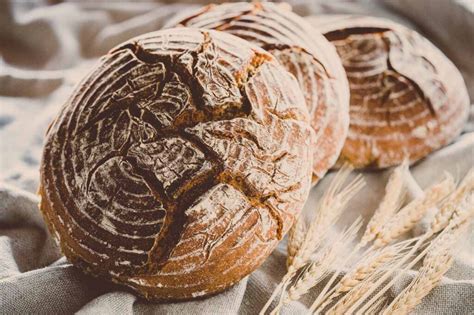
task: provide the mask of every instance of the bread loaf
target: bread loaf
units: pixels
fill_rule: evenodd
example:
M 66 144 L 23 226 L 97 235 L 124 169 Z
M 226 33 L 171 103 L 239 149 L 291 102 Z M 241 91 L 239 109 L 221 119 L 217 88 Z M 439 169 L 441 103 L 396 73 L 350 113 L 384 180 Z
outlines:
M 245 3 L 228 3 L 220 5 L 210 5 L 193 13 L 178 17 L 169 23 L 173 26 L 180 25 L 218 30 L 230 33 L 258 45 L 275 56 L 284 67 L 296 77 L 304 94 L 311 119 L 311 124 L 316 132 L 314 147 L 313 175 L 315 181 L 323 176 L 335 163 L 340 153 L 345 140 L 349 124 L 349 89 L 347 79 L 340 60 L 333 46 L 317 31 L 302 18 L 291 12 L 291 8 L 287 5 L 268 3 Z
M 434 45 L 417 33 L 393 22 L 377 18 L 350 16 L 320 16 L 310 19 L 335 46 L 341 58 L 349 79 L 351 93 L 349 134 L 338 163 L 348 161 L 357 167 L 383 168 L 401 163 L 406 156 L 413 163 L 452 141 L 462 130 L 463 125 L 468 118 L 469 100 L 466 88 L 461 75 L 452 63 Z
M 86 272 L 128 286 L 146 298 L 154 300 L 179 300 L 208 295 L 221 291 L 234 284 L 259 266 L 291 226 L 307 197 L 311 181 L 312 163 L 311 139 L 314 133 L 309 124 L 309 116 L 297 82 L 270 54 L 234 36 L 214 31 L 180 28 L 146 34 L 123 44 L 110 51 L 76 89 L 48 130 L 41 166 L 40 207 L 51 232 L 59 241 L 62 251 L 71 262 Z

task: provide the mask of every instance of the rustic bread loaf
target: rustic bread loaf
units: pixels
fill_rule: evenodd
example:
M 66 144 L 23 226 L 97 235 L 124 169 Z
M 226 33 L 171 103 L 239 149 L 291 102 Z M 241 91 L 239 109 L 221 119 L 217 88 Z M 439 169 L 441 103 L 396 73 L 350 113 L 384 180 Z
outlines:
M 311 141 L 314 133 L 309 124 L 309 116 L 297 82 L 271 55 L 239 38 L 220 32 L 181 28 L 146 34 L 121 45 L 111 51 L 77 88 L 48 130 L 41 167 L 41 210 L 52 233 L 58 239 L 63 252 L 70 261 L 87 273 L 105 278 L 132 288 L 147 299 L 162 300 L 179 300 L 216 293 L 229 287 L 257 268 L 270 253 L 292 224 L 308 196 L 312 171 Z
M 182 25 L 189 27 L 213 29 L 227 32 L 247 40 L 258 45 L 275 56 L 284 67 L 296 77 L 304 94 L 311 119 L 311 123 L 316 132 L 314 147 L 313 174 L 315 181 L 323 176 L 335 163 L 340 153 L 346 137 L 349 124 L 349 89 L 347 79 L 340 60 L 333 46 L 317 31 L 302 18 L 291 12 L 291 8 L 287 5 L 279 5 L 271 3 L 245 3 L 228 3 L 220 5 L 210 5 L 191 14 L 187 13 L 172 20 L 169 24 L 173 26 Z
M 338 163 L 348 161 L 357 167 L 366 167 L 381 168 L 400 164 L 406 156 L 413 163 L 435 150 L 450 142 L 459 135 L 468 117 L 469 100 L 466 88 L 461 75 L 452 63 L 434 45 L 417 33 L 401 25 L 383 19 L 353 16 L 321 16 L 310 19 L 335 46 L 341 58 L 349 80 L 351 92 L 349 133 Z

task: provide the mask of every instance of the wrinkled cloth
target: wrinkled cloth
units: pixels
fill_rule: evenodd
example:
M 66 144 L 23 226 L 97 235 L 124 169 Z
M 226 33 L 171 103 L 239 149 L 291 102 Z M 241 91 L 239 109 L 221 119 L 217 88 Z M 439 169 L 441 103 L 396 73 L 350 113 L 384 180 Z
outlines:
M 284 240 L 261 267 L 227 291 L 209 298 L 181 303 L 150 303 L 139 299 L 132 293 L 121 287 L 85 275 L 68 263 L 47 231 L 37 206 L 39 200 L 35 194 L 39 178 L 38 169 L 45 131 L 48 125 L 80 79 L 93 67 L 99 57 L 117 44 L 134 36 L 161 28 L 174 14 L 199 7 L 191 1 L 179 3 L 105 1 L 75 2 L 52 5 L 45 1 L 0 1 L 0 246 L 0 314 L 57 314 L 77 312 L 81 314 L 257 314 L 285 272 L 286 245 Z M 391 10 L 380 2 L 366 1 L 322 1 L 300 0 L 292 2 L 295 11 L 303 15 L 326 13 L 353 13 L 387 17 L 415 28 L 426 34 L 453 59 L 462 71 L 470 92 L 474 91 L 473 72 L 474 58 L 472 17 L 474 10 L 466 0 L 438 0 L 434 6 L 430 0 L 405 1 L 401 0 L 386 0 Z M 438 285 L 414 311 L 419 314 L 468 314 L 474 312 L 474 234 L 471 229 L 455 250 L 455 263 Z M 464 134 L 452 144 L 438 151 L 410 168 L 421 188 L 443 178 L 443 170 L 451 173 L 459 180 L 474 164 L 474 120 L 472 114 Z M 367 220 L 381 200 L 390 170 L 375 172 L 362 172 L 367 185 L 353 200 L 334 231 L 338 231 L 352 222 L 359 216 Z M 331 172 L 312 190 L 303 214 L 310 219 L 317 202 L 335 174 Z M 318 291 L 318 287 L 299 302 L 293 303 L 283 309 L 283 314 L 304 314 Z M 416 271 L 407 271 L 385 296 L 390 300 L 416 275 Z M 436 22 L 429 17 L 437 17 Z

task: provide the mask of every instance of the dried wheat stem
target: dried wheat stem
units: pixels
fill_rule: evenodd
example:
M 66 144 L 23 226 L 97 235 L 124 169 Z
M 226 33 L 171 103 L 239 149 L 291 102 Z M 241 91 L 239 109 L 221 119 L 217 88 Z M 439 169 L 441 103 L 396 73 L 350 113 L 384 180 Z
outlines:
M 284 289 L 284 288 L 294 275 L 296 272 L 296 270 L 289 270 L 284 276 L 280 282 L 274 290 L 264 306 L 260 312 L 259 315 L 264 315 L 266 311 L 270 306 L 273 301 L 282 290 L 283 289 L 282 295 L 285 290 Z
M 404 178 L 408 172 L 408 163 L 406 162 L 394 170 L 390 176 L 386 187 L 384 196 L 379 206 L 370 220 L 362 237 L 361 242 L 361 247 L 373 240 L 380 231 L 380 229 L 383 225 L 399 208 L 404 199 L 405 194 L 404 183 Z
M 377 315 L 382 313 L 382 312 L 386 307 L 387 303 L 387 299 L 383 297 L 376 301 L 373 305 L 368 308 L 365 314 L 366 315 Z
M 380 227 L 391 215 L 399 209 L 400 205 L 403 201 L 405 196 L 404 179 L 410 175 L 408 169 L 408 162 L 405 160 L 403 164 L 395 169 L 390 176 L 385 190 L 385 194 L 381 203 L 368 224 L 361 240 L 349 255 L 345 257 L 341 266 L 344 266 L 353 256 L 355 254 L 375 237 Z M 333 275 L 310 307 L 310 312 L 314 312 L 319 305 L 324 302 L 324 306 L 331 302 L 328 298 L 327 293 L 343 269 L 338 269 Z M 370 246 L 363 255 L 370 253 L 374 249 Z
M 434 206 L 454 190 L 455 186 L 454 180 L 451 176 L 447 176 L 444 180 L 439 183 L 432 186 L 425 190 L 423 196 L 414 200 L 404 207 L 384 225 L 377 235 L 375 243 L 374 242 L 375 247 L 382 247 L 394 240 L 414 227 L 417 222 L 422 218 L 426 211 Z
M 359 251 L 360 247 L 358 246 L 360 243 L 344 258 L 343 258 L 340 264 L 339 263 L 339 268 L 335 271 L 333 275 L 330 279 L 326 284 L 322 291 L 320 292 L 315 300 L 311 306 L 309 310 L 310 313 L 313 313 L 320 304 L 325 301 L 325 299 L 327 296 L 328 292 L 332 285 L 336 280 L 339 275 L 342 271 L 343 267 L 345 266 L 347 262 L 351 260 L 354 255 Z
M 355 239 L 357 233 L 360 229 L 362 221 L 359 217 L 345 232 L 341 234 L 341 237 L 333 243 L 327 246 L 321 255 L 319 259 L 313 262 L 296 282 L 288 291 L 288 295 L 284 303 L 286 304 L 292 301 L 298 300 L 301 296 L 305 294 L 313 287 L 317 284 L 327 275 L 331 268 L 336 263 L 336 259 L 342 255 L 342 250 Z

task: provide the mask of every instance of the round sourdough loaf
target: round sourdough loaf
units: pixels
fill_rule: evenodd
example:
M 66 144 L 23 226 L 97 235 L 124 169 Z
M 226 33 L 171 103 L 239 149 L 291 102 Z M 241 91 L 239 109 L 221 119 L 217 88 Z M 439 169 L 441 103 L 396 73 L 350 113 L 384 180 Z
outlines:
M 310 144 L 314 133 L 309 124 L 309 116 L 297 82 L 271 55 L 239 38 L 220 32 L 181 28 L 146 34 L 114 48 L 76 89 L 48 130 L 41 167 L 41 210 L 52 233 L 58 239 L 63 252 L 71 262 L 89 274 L 103 277 L 132 288 L 147 299 L 160 300 L 179 300 L 212 294 L 228 288 L 258 267 L 271 252 L 293 223 L 295 217 L 302 208 L 309 192 L 312 170 L 312 153 Z
M 400 164 L 405 157 L 414 162 L 452 141 L 461 131 L 468 117 L 469 100 L 466 88 L 461 75 L 452 63 L 434 45 L 417 33 L 401 25 L 383 19 L 357 16 L 321 16 L 310 19 L 335 46 L 343 62 L 350 84 L 351 93 L 349 134 L 341 154 L 339 164 L 347 161 L 358 167 L 366 167 L 381 168 Z
M 282 65 L 296 77 L 303 92 L 310 115 L 311 124 L 315 131 L 313 166 L 314 182 L 323 177 L 327 170 L 333 166 L 339 156 L 347 134 L 349 123 L 349 88 L 345 72 L 335 49 L 323 36 L 301 17 L 293 13 L 288 5 L 268 3 L 245 3 L 241 2 L 207 6 L 196 12 L 179 16 L 168 23 L 173 26 L 181 25 L 191 27 L 213 29 L 230 33 L 258 45 L 275 56 Z

